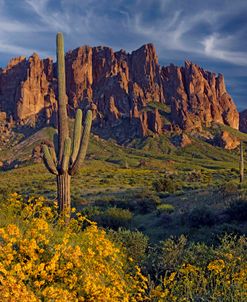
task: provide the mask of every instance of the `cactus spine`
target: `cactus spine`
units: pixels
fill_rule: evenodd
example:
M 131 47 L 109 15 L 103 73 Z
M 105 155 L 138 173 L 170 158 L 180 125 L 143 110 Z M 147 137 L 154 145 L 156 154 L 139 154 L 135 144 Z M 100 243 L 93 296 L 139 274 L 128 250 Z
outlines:
M 244 179 L 244 152 L 243 147 L 243 143 L 241 140 L 240 145 L 240 183 L 243 183 Z
M 45 145 L 43 145 L 43 158 L 45 165 L 50 173 L 56 175 L 57 179 L 57 195 L 59 206 L 59 210 L 66 218 L 67 221 L 70 216 L 71 205 L 70 188 L 71 175 L 73 175 L 79 170 L 80 164 L 84 161 L 89 141 L 92 121 L 92 112 L 88 111 L 86 116 L 84 130 L 82 127 L 82 111 L 78 108 L 76 115 L 73 136 L 73 140 L 72 144 L 69 135 L 69 131 L 67 111 L 67 98 L 66 94 L 65 71 L 64 46 L 63 34 L 58 32 L 56 41 L 57 49 L 57 63 L 58 85 L 58 153 L 57 155 L 54 148 L 49 148 Z

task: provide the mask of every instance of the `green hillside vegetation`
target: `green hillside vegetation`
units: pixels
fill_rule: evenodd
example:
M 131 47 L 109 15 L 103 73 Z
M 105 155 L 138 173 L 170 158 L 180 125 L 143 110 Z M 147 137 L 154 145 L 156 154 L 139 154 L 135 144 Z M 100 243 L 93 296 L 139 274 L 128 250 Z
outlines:
M 191 210 L 205 207 L 211 211 L 216 221 L 218 216 L 224 216 L 227 207 L 233 200 L 242 198 L 245 194 L 246 182 L 239 186 L 239 150 L 229 151 L 212 145 L 200 139 L 192 137 L 194 143 L 184 148 L 177 148 L 171 143 L 168 135 L 136 139 L 126 146 L 120 146 L 112 140 L 104 140 L 92 134 L 86 160 L 78 176 L 72 183 L 72 205 L 106 227 L 106 223 L 101 221 L 100 216 L 104 216 L 110 207 L 131 211 L 131 219 L 126 225 L 123 221 L 123 226 L 133 230 L 137 229 L 149 236 L 151 241 L 156 242 L 174 235 L 186 234 L 194 240 L 214 241 L 218 233 L 224 233 L 224 229 L 241 233 L 246 231 L 245 221 L 241 227 L 238 222 L 226 219 L 223 223 L 206 224 L 194 229 L 188 222 Z M 46 196 L 50 200 L 56 200 L 56 189 L 53 176 L 48 173 L 42 163 L 34 163 L 30 157 L 33 149 L 39 143 L 51 140 L 56 130 L 49 127 L 42 129 L 22 140 L 11 149 L 6 159 L 18 162 L 18 166 L 14 169 L 0 171 L 0 194 L 4 199 L 9 193 L 16 192 L 25 196 L 36 195 Z M 171 205 L 175 209 L 171 212 L 161 211 L 162 205 Z M 247 136 L 239 132 L 232 131 L 243 139 Z M 106 218 L 111 228 L 110 219 Z M 212 130 L 218 131 L 219 127 Z

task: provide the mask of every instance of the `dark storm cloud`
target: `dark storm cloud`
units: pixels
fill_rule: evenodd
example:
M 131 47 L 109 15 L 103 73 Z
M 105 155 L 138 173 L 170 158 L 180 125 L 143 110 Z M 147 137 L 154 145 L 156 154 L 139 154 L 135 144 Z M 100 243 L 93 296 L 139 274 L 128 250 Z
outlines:
M 131 51 L 151 41 L 156 47 L 159 58 L 161 64 L 167 64 L 171 62 L 181 65 L 184 59 L 189 59 L 198 64 L 215 72 L 224 73 L 228 89 L 240 107 L 246 107 L 245 100 L 247 89 L 246 81 L 247 77 L 247 0 L 206 0 L 99 0 L 0 0 L 0 62 L 2 66 L 6 65 L 8 59 L 17 55 L 29 55 L 36 50 L 42 57 L 53 56 L 55 52 L 54 38 L 56 31 L 62 31 L 65 35 L 67 49 L 71 49 L 84 44 L 93 45 L 108 45 L 117 50 L 121 48 Z

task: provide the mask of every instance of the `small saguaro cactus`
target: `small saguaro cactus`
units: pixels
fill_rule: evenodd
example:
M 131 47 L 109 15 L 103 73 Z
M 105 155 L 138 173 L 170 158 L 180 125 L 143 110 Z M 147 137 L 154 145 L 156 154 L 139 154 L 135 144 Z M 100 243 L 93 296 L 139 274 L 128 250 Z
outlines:
M 58 86 L 58 110 L 57 114 L 58 116 L 58 151 L 56 155 L 55 149 L 47 146 L 48 145 L 43 145 L 43 157 L 45 165 L 50 173 L 56 175 L 57 185 L 57 195 L 59 207 L 59 212 L 69 218 L 71 209 L 70 184 L 71 176 L 77 173 L 81 164 L 85 158 L 90 136 L 92 120 L 92 111 L 87 111 L 84 128 L 82 126 L 82 112 L 79 108 L 76 113 L 72 142 L 69 136 L 69 131 L 67 111 L 67 102 L 65 78 L 64 42 L 62 33 L 58 33 L 56 41 L 57 51 L 57 64 Z
M 240 183 L 243 183 L 244 179 L 244 154 L 243 145 L 243 141 L 241 141 L 240 144 Z

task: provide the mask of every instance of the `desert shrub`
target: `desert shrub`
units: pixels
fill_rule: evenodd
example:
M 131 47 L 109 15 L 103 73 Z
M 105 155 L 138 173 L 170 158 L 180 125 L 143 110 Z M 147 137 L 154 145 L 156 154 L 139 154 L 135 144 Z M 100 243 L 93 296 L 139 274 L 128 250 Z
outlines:
M 215 301 L 219 302 L 238 301 L 245 302 L 247 295 L 246 288 L 247 268 L 246 261 L 247 259 L 246 254 L 247 242 L 246 237 L 237 238 L 233 236 L 227 236 L 222 238 L 218 246 L 207 246 L 201 243 L 193 244 L 189 244 L 183 236 L 176 240 L 169 240 L 160 243 L 156 249 L 151 251 L 151 260 L 154 262 L 152 268 L 157 270 L 155 274 L 161 282 L 155 287 L 151 288 L 151 301 Z
M 118 202 L 111 196 L 100 196 L 100 197 L 96 199 L 94 203 L 96 207 L 105 208 L 111 206 L 115 206 L 115 202 Z
M 130 211 L 132 212 L 144 214 L 149 213 L 155 210 L 158 203 L 159 205 L 160 201 L 159 197 L 154 194 L 154 193 L 144 190 L 145 191 L 134 194 L 130 197 L 127 197 L 127 198 L 123 196 L 122 198 L 111 200 L 109 203 L 111 206 L 129 210 Z
M 115 207 L 128 210 L 133 211 L 135 211 L 136 207 L 135 202 L 132 202 L 134 201 L 128 199 L 123 196 L 122 198 L 116 199 L 112 199 L 109 201 L 109 205 L 112 207 Z
M 153 279 L 158 280 L 160 276 L 164 276 L 168 272 L 172 272 L 178 268 L 183 262 L 183 256 L 185 249 L 187 245 L 187 241 L 186 237 L 182 235 L 178 239 L 172 238 L 165 241 L 161 241 L 160 243 L 154 246 L 149 248 L 148 255 L 146 263 L 146 267 L 147 271 L 153 278 Z
M 241 222 L 247 221 L 247 201 L 245 200 L 239 200 L 232 202 L 226 210 L 226 212 L 229 216 L 230 221 L 231 220 L 235 220 Z
M 207 226 L 211 226 L 215 223 L 216 219 L 216 217 L 212 210 L 206 207 L 199 207 L 192 209 L 191 212 L 190 212 L 187 217 L 187 222 L 190 227 L 198 228 L 199 227 Z
M 133 231 L 122 229 L 117 230 L 119 231 L 111 231 L 110 233 L 111 239 L 115 242 L 119 244 L 125 249 L 126 253 L 130 258 L 134 260 L 135 264 L 141 264 L 144 260 L 146 256 L 146 252 L 148 245 L 148 237 L 141 232 L 137 231 Z
M 158 204 L 159 206 L 160 202 L 160 198 L 155 194 L 154 193 L 147 190 L 143 190 L 143 191 L 139 193 L 134 196 L 135 202 L 134 201 L 135 207 L 135 211 L 141 214 L 145 214 L 150 213 L 156 210 Z
M 136 201 L 136 206 L 135 210 L 141 214 L 145 214 L 150 213 L 156 210 L 156 204 L 157 204 L 155 199 L 151 198 L 147 198 L 145 199 L 140 199 Z
M 83 208 L 81 212 L 82 215 L 87 217 L 88 219 L 93 220 L 94 220 L 94 217 L 100 215 L 102 212 L 101 208 L 96 206 L 87 206 Z
M 216 226 L 211 234 L 212 240 L 217 243 L 219 242 L 219 239 L 227 235 L 238 236 L 238 237 L 242 235 L 243 235 L 243 231 L 241 227 L 237 225 L 228 223 L 224 223 Z
M 68 225 L 64 224 L 63 220 L 57 220 L 56 210 L 46 204 L 46 201 L 42 198 L 24 200 L 15 193 L 9 198 L 5 204 L 1 203 L 0 222 L 0 300 L 17 302 L 22 301 L 46 301 L 63 302 L 72 301 L 144 301 L 146 279 L 137 267 L 129 270 L 128 259 L 124 252 L 111 242 L 104 230 L 100 230 L 95 223 L 87 222 L 88 226 L 82 229 L 81 225 L 86 219 L 78 213 L 78 219 L 72 219 Z
M 221 193 L 223 198 L 231 198 L 233 196 L 237 195 L 239 191 L 238 188 L 238 187 L 235 183 L 231 182 L 227 182 L 223 184 L 219 187 L 219 192 Z
M 186 176 L 186 181 L 190 183 L 196 182 L 205 183 L 209 184 L 208 183 L 212 182 L 212 176 L 209 174 L 205 173 L 205 171 L 201 170 L 192 170 L 194 171 L 190 171 Z
M 10 190 L 10 188 L 8 187 L 2 187 L 4 188 L 0 188 L 0 196 L 4 197 L 3 198 L 7 196 L 11 193 Z
M 156 192 L 164 192 L 173 193 L 178 189 L 178 185 L 176 181 L 170 176 L 165 175 L 164 177 L 153 182 L 153 188 L 154 188 Z
M 132 214 L 129 210 L 125 210 L 120 208 L 115 207 L 111 207 L 106 210 L 102 213 L 96 216 L 94 216 L 95 221 L 100 225 L 106 228 L 108 227 L 116 230 L 117 229 L 121 227 L 125 228 L 129 228 L 132 218 Z
M 129 169 L 129 164 L 127 158 L 123 159 L 120 161 L 120 166 L 125 169 Z
M 159 215 L 163 213 L 167 213 L 169 214 L 173 213 L 175 209 L 173 205 L 169 204 L 162 204 L 158 206 L 157 209 L 157 214 Z
M 137 213 L 144 214 L 150 213 L 156 210 L 158 204 L 160 204 L 160 200 L 158 196 L 151 192 L 144 190 L 144 191 L 133 195 L 131 198 L 122 198 L 111 200 L 109 203 L 111 206 L 129 210 L 129 211 Z

